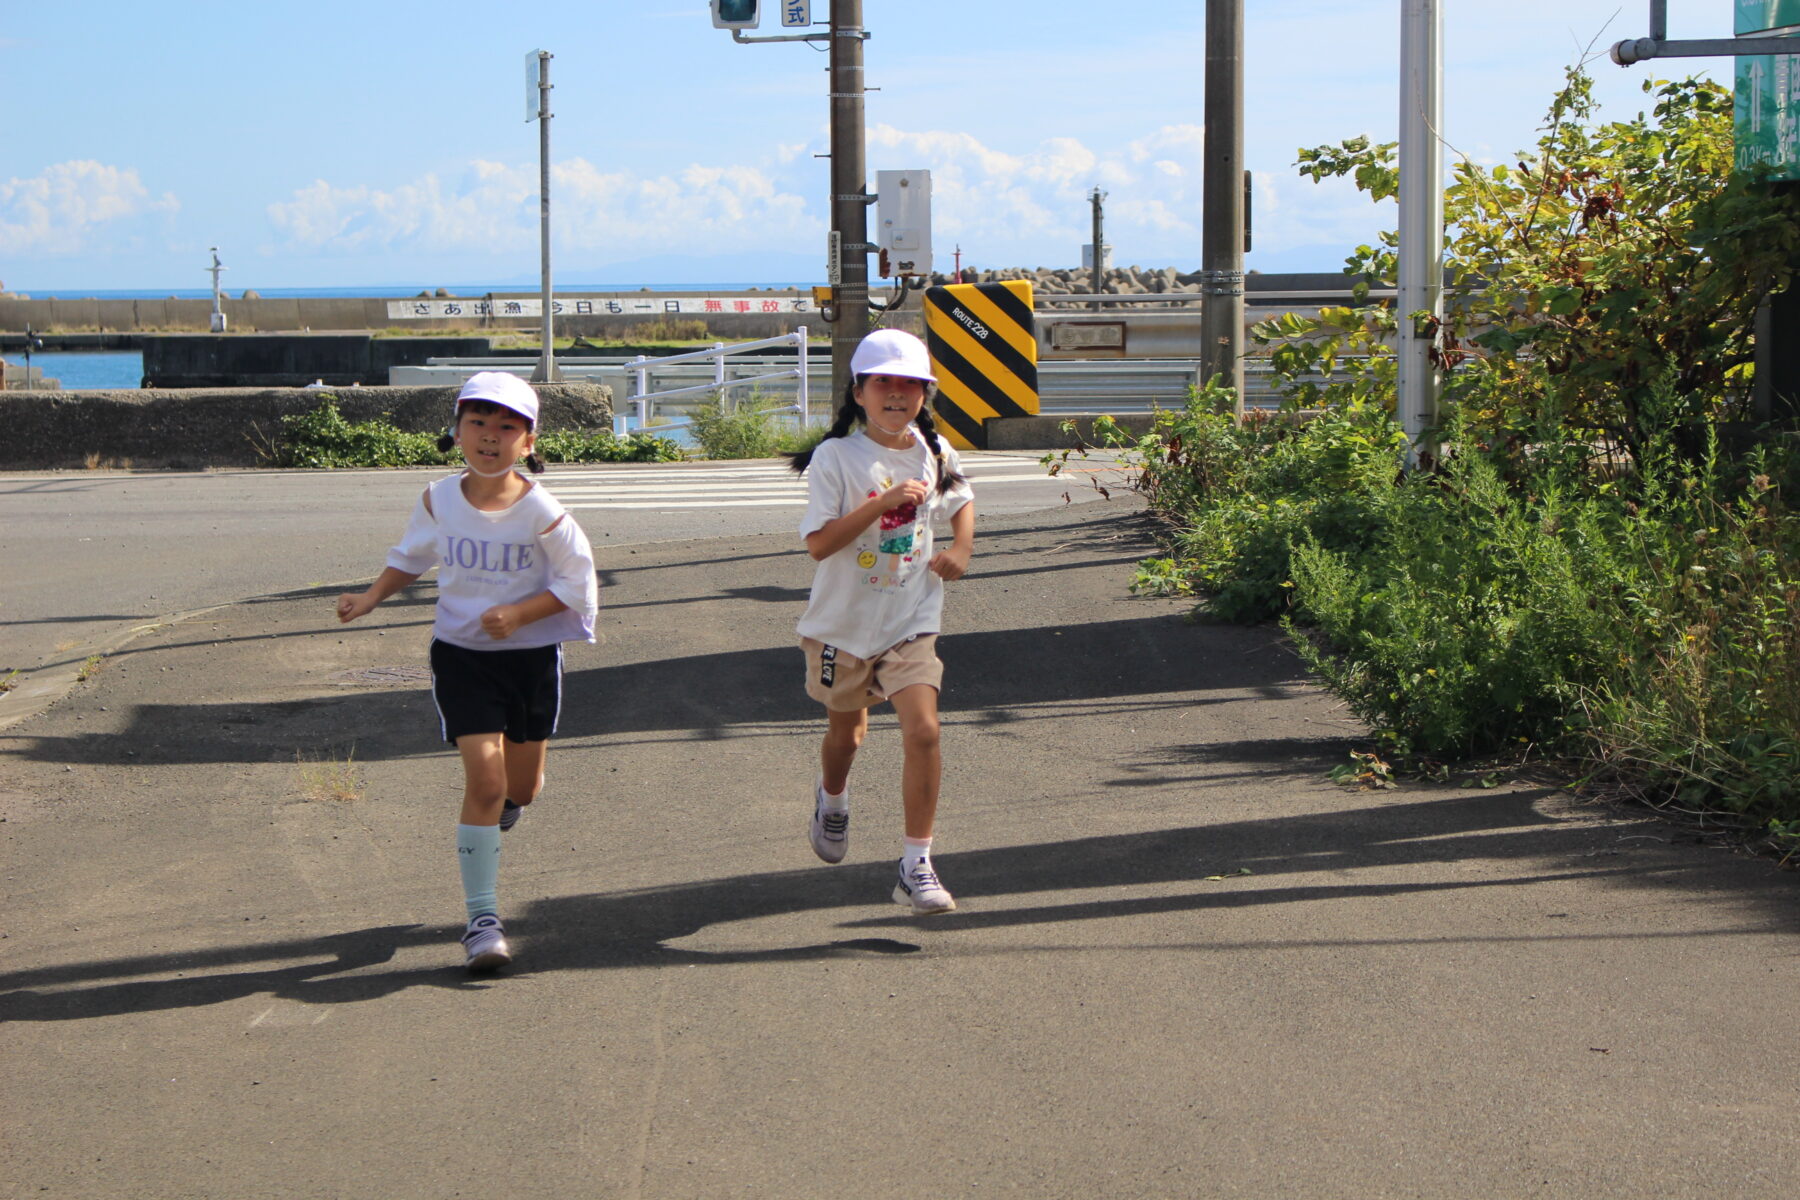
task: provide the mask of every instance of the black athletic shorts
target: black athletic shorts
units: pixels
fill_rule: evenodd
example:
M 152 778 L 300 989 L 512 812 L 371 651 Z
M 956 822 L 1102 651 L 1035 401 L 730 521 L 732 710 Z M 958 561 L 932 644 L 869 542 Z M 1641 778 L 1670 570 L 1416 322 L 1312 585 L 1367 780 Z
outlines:
M 530 648 L 474 651 L 435 639 L 429 645 L 433 695 L 446 743 L 468 734 L 500 732 L 510 741 L 519 743 L 546 740 L 555 732 L 562 698 L 563 653 L 559 644 Z

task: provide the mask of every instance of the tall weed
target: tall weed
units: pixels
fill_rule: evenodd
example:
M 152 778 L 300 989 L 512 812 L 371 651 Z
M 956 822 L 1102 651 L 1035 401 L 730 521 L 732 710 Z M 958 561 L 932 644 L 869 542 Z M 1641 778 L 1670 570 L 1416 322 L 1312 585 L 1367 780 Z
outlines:
M 1287 609 L 1290 547 L 1301 540 L 1354 552 L 1370 544 L 1384 520 L 1381 515 L 1401 466 L 1404 437 L 1388 415 L 1377 407 L 1352 405 L 1303 423 L 1282 415 L 1251 414 L 1241 425 L 1230 414 L 1231 393 L 1220 388 L 1193 392 L 1185 409 L 1158 411 L 1151 431 L 1138 439 L 1127 438 L 1112 421 L 1096 421 L 1097 434 L 1108 448 L 1122 452 L 1136 488 L 1167 527 L 1162 539 L 1168 554 L 1141 562 L 1132 590 L 1163 595 L 1200 594 L 1206 616 L 1230 622 L 1273 618 Z
M 742 459 L 765 458 L 806 449 L 823 437 L 824 427 L 797 428 L 782 416 L 786 406 L 754 392 L 741 401 L 732 401 L 716 394 L 695 409 L 692 419 L 693 435 L 705 457 L 712 459 Z
M 1618 578 L 1610 513 L 1589 499 L 1567 497 L 1553 485 L 1536 494 L 1510 491 L 1486 456 L 1466 451 L 1453 457 L 1441 478 L 1415 474 L 1395 486 L 1374 543 L 1361 553 L 1330 548 L 1311 538 L 1295 546 L 1292 566 L 1297 611 L 1286 623 L 1307 662 L 1360 717 L 1402 750 L 1441 758 L 1483 755 L 1525 744 L 1563 744 L 1572 689 L 1595 682 L 1602 665 L 1626 650 L 1630 637 L 1593 598 L 1593 587 Z
M 1666 485 L 1655 484 L 1635 531 L 1634 549 L 1642 564 L 1637 587 L 1619 597 L 1620 617 L 1638 631 L 1640 642 L 1620 668 L 1580 693 L 1589 753 L 1615 778 L 1657 803 L 1726 811 L 1800 833 L 1800 521 L 1775 482 L 1793 463 L 1761 453 L 1752 457 L 1750 477 L 1726 483 L 1715 458 Z

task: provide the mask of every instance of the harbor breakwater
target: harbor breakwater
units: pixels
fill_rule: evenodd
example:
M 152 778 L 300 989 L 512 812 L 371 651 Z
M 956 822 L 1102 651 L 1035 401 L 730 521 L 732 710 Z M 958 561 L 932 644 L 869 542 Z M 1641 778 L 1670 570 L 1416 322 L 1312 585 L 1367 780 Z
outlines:
M 224 298 L 221 306 L 230 333 L 325 331 L 360 332 L 400 328 L 419 333 L 493 333 L 538 330 L 537 292 L 496 292 L 457 297 L 442 288 L 388 297 L 313 297 L 263 298 L 250 291 Z M 679 321 L 702 321 L 710 336 L 744 340 L 782 335 L 802 325 L 818 331 L 824 324 L 808 289 L 754 289 L 681 292 L 649 291 L 556 293 L 558 334 L 610 339 L 642 338 L 644 327 Z M 0 348 L 29 325 L 36 333 L 87 335 L 210 331 L 211 300 L 190 298 L 82 299 L 37 299 L 0 293 Z M 1164 296 L 1183 304 L 1197 302 L 1203 288 L 1199 271 L 1131 266 L 1104 272 L 1101 294 Z M 1092 272 L 1072 269 L 1010 268 L 964 272 L 964 283 L 1030 280 L 1040 303 L 1054 307 L 1059 297 L 1092 293 Z M 1244 281 L 1249 299 L 1259 292 L 1344 293 L 1353 281 L 1342 273 L 1251 274 Z M 956 282 L 950 274 L 931 275 L 932 286 Z M 876 295 L 887 294 L 888 281 L 870 280 Z M 906 306 L 917 307 L 918 291 L 913 291 Z

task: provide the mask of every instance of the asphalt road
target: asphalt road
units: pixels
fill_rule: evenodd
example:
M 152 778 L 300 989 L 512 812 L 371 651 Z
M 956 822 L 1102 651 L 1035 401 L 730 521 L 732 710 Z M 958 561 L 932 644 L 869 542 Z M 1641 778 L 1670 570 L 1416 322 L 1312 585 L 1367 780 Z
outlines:
M 330 587 L 270 593 L 144 632 L 50 709 L 0 731 L 0 1195 L 15 1197 L 1170 1197 L 1784 1197 L 1794 1192 L 1800 1066 L 1792 1034 L 1800 965 L 1796 878 L 1640 815 L 1586 806 L 1525 779 L 1354 793 L 1325 781 L 1360 732 L 1270 630 L 1192 625 L 1181 602 L 1130 597 L 1129 565 L 1150 548 L 1132 504 L 1114 500 L 981 517 L 971 576 L 951 586 L 943 647 L 946 786 L 936 859 L 960 911 L 920 921 L 887 901 L 899 838 L 897 729 L 879 713 L 854 776 L 850 858 L 823 867 L 803 840 L 820 718 L 801 692 L 793 629 L 811 570 L 790 531 L 644 544 L 603 552 L 602 642 L 570 648 L 566 708 L 543 797 L 507 837 L 499 890 L 519 958 L 510 974 L 473 982 L 459 970 L 460 901 L 451 837 L 461 786 L 419 681 L 431 597 L 428 585 L 347 629 L 332 621 Z
M 441 468 L 375 471 L 50 472 L 0 474 L 0 562 L 9 564 L 0 587 L 0 679 L 17 670 L 13 689 L 0 695 L 0 728 L 61 694 L 93 654 L 108 652 L 146 625 L 227 602 L 299 588 L 367 579 L 379 571 L 385 548 L 396 540 L 420 490 Z M 552 490 L 571 504 L 602 557 L 611 548 L 696 537 L 794 532 L 804 487 L 772 461 L 551 467 L 544 477 Z M 971 452 L 963 459 L 980 488 L 981 512 L 997 515 L 1099 498 L 1079 475 L 1052 479 L 1035 455 Z

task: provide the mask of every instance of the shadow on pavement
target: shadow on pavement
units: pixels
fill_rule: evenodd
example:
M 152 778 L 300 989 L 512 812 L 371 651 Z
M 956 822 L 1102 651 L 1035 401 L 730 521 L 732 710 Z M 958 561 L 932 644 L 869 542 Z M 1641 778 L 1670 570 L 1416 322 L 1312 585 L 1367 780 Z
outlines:
M 1032 954 L 1044 947 L 1020 942 L 957 947 L 959 933 L 1159 915 L 1515 887 L 1580 879 L 1734 890 L 1741 885 L 1694 857 L 1602 866 L 1590 825 L 1547 818 L 1535 806 L 1547 792 L 1436 798 L 1335 812 L 1058 841 L 944 855 L 938 864 L 963 901 L 956 914 L 922 921 L 895 908 L 871 917 L 866 910 L 884 899 L 894 867 L 886 861 L 736 876 L 616 893 L 594 893 L 538 900 L 508 922 L 519 956 L 516 974 L 808 960 L 869 954 L 906 955 L 928 941 L 937 953 Z M 482 988 L 455 964 L 457 928 L 400 925 L 276 943 L 255 943 L 42 968 L 0 975 L 0 1021 L 59 1021 L 211 1005 L 255 995 L 325 1006 L 377 999 L 414 986 Z M 1404 931 L 1375 923 L 1368 937 L 1254 943 L 1196 940 L 1148 946 L 1161 951 L 1224 953 L 1273 947 L 1705 937 L 1748 932 L 1738 927 L 1665 933 L 1523 932 L 1460 938 L 1409 938 Z M 712 927 L 808 913 L 825 925 L 820 940 L 713 951 L 670 945 Z M 1354 881 L 1353 872 L 1471 859 L 1522 864 L 1517 872 L 1422 882 Z M 383 969 L 403 950 L 428 946 L 444 965 Z M 1283 874 L 1338 872 L 1344 882 L 1270 887 Z M 1774 921 L 1800 930 L 1800 915 L 1780 906 Z M 1088 898 L 1083 892 L 1136 888 L 1137 894 Z
M 1111 700 L 1150 704 L 1178 694 L 1185 705 L 1206 704 L 1206 693 L 1238 692 L 1280 700 L 1307 682 L 1303 666 L 1268 630 L 1193 626 L 1172 613 L 1104 622 L 965 633 L 946 637 L 939 648 L 948 672 L 940 709 L 948 716 Z M 126 727 L 116 733 L 0 737 L 10 754 L 41 762 L 95 764 L 252 763 L 291 759 L 296 752 L 341 743 L 352 730 L 363 762 L 402 758 L 439 749 L 426 689 L 362 691 L 277 701 L 137 705 Z M 700 739 L 718 740 L 758 730 L 772 722 L 817 722 L 819 707 L 801 691 L 802 655 L 787 645 L 570 670 L 557 740 L 685 731 Z

